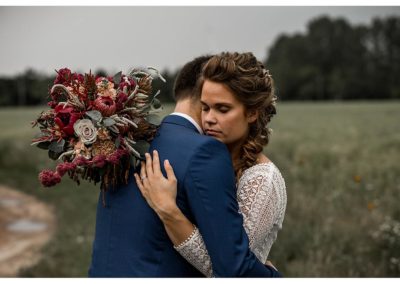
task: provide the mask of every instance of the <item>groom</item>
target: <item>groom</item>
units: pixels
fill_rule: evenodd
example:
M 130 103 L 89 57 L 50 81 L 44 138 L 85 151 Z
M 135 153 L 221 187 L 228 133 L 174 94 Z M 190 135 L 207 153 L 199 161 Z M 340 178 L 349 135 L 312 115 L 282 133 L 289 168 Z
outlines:
M 164 119 L 149 150 L 157 149 L 161 160 L 168 159 L 173 166 L 178 182 L 177 205 L 190 221 L 199 228 L 212 261 L 214 276 L 219 277 L 280 277 L 279 273 L 269 266 L 263 265 L 249 249 L 249 241 L 244 229 L 236 198 L 236 190 L 234 172 L 230 155 L 225 145 L 213 138 L 201 135 L 200 120 L 201 108 L 199 95 L 194 89 L 203 65 L 211 56 L 203 56 L 194 59 L 183 67 L 175 81 L 174 92 L 176 103 L 175 112 Z M 142 196 L 131 174 L 128 185 L 119 187 L 116 191 L 106 191 L 106 207 L 103 207 L 100 194 L 97 210 L 96 232 L 93 244 L 92 262 L 89 271 L 89 277 L 200 277 L 204 276 L 178 254 L 168 236 L 161 221 Z

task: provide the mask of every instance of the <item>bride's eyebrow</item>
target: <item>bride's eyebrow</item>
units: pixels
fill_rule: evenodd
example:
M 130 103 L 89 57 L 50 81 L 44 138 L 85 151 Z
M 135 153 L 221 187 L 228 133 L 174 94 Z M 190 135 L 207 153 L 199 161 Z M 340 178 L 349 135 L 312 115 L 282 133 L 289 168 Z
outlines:
M 229 103 L 216 103 L 215 106 L 215 107 L 219 108 L 217 107 L 232 107 L 233 105 Z
M 233 105 L 229 103 L 228 103 L 220 102 L 222 103 L 217 103 L 213 106 L 218 108 L 221 107 L 233 107 Z M 209 106 L 208 104 L 203 101 L 200 101 L 203 106 Z

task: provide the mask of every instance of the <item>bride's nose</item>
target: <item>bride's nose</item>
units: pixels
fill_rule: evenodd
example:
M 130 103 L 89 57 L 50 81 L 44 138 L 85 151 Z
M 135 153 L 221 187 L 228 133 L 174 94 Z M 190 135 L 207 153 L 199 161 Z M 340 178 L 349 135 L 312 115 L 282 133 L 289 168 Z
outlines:
M 211 110 L 209 111 L 202 115 L 204 115 L 204 121 L 208 124 L 215 124 L 217 121 L 216 116 L 215 116 L 213 111 Z

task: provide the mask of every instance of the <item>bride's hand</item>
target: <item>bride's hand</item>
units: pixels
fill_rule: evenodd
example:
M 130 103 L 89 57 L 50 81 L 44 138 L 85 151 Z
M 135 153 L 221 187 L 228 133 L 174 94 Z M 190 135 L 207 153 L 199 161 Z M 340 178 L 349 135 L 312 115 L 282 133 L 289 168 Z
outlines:
M 273 263 L 268 260 L 267 259 L 265 265 L 271 266 L 273 268 L 278 271 L 276 267 L 272 264 Z
M 177 205 L 176 206 L 177 185 L 177 181 L 173 169 L 168 160 L 164 160 L 164 167 L 168 177 L 166 179 L 161 172 L 158 152 L 154 149 L 153 154 L 153 160 L 147 152 L 145 155 L 146 159 L 146 163 L 142 162 L 141 167 L 140 176 L 135 173 L 136 182 L 143 196 L 149 205 L 161 218 L 176 211 Z

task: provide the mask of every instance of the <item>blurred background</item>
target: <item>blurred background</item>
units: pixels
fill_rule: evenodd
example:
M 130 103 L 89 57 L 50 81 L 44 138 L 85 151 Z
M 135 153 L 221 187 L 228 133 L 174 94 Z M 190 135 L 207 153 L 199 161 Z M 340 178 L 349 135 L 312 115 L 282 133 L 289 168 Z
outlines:
M 67 67 L 77 72 L 113 75 L 120 70 L 126 72 L 133 67 L 153 66 L 159 69 L 168 82 L 156 82 L 165 115 L 173 109 L 172 84 L 181 65 L 197 56 L 225 51 L 253 52 L 274 77 L 278 99 L 277 114 L 272 120 L 273 135 L 264 152 L 280 169 L 286 181 L 288 204 L 283 228 L 271 250 L 270 259 L 286 277 L 400 277 L 400 7 L 338 7 L 204 7 L 132 7 L 0 7 L 0 276 L 41 277 L 86 277 L 90 262 L 99 187 L 85 182 L 78 186 L 66 178 L 54 188 L 43 189 L 36 178 L 42 168 L 56 168 L 44 150 L 29 146 L 37 130 L 29 124 L 47 107 L 48 93 L 58 69 Z

